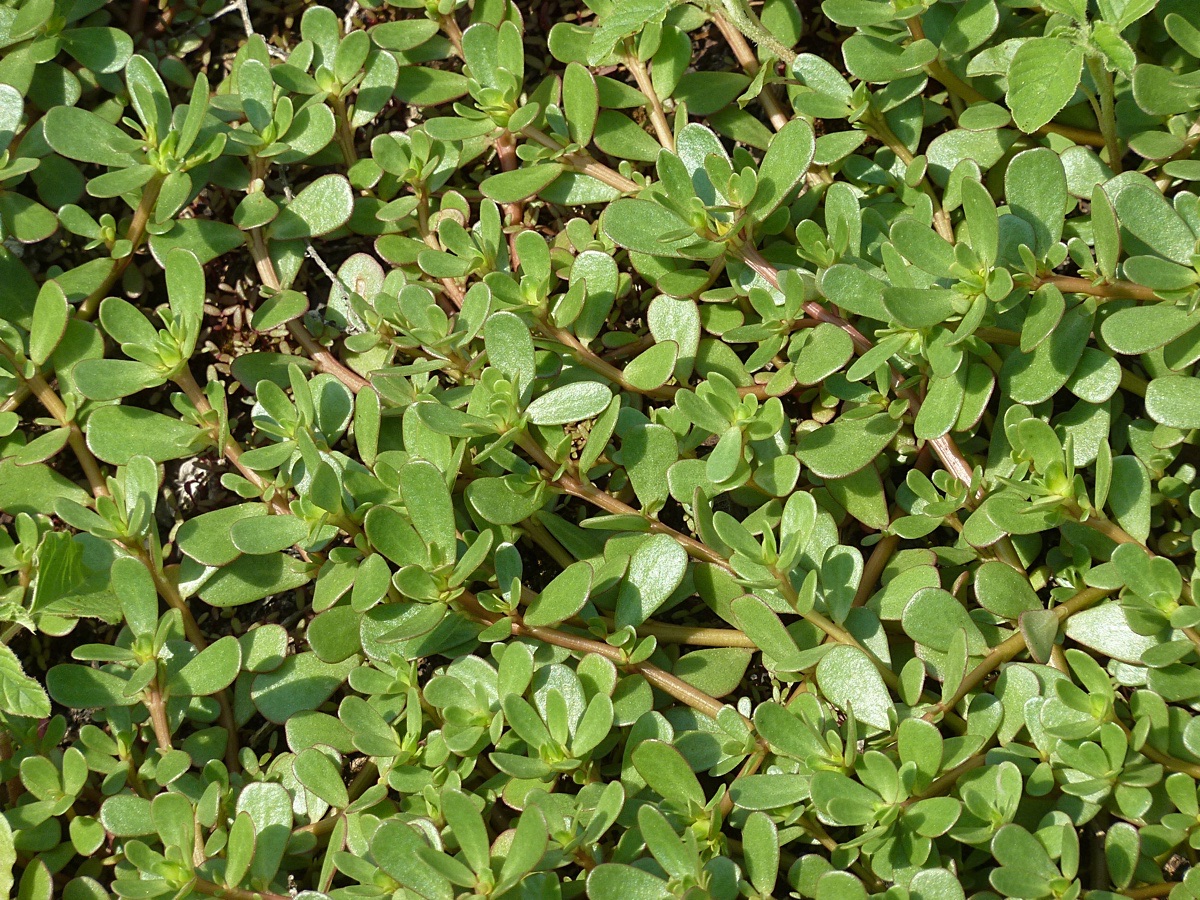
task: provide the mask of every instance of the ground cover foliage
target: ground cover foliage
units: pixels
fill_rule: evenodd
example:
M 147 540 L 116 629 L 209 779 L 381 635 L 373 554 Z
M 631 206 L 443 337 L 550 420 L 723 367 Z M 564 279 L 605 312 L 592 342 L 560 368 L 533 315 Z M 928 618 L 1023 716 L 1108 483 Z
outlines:
M 0 892 L 25 898 L 700 898 L 1200 898 L 1200 611 L 1195 604 L 1200 334 L 1200 6 L 1190 0 L 590 0 L 585 4 L 392 0 L 340 5 L 4 0 L 0 11 L 0 677 Z

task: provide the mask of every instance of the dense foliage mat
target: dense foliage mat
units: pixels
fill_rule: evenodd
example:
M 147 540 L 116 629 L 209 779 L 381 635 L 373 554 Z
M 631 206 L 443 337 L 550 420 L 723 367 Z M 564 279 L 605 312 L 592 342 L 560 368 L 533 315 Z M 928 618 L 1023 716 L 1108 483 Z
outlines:
M 49 898 L 735 898 L 1200 898 L 1200 611 L 1195 603 L 1200 417 L 1200 3 L 1184 0 L 589 0 L 585 4 L 393 0 L 326 6 L 206 0 L 1 0 L 0 5 L 0 704 L 0 895 Z

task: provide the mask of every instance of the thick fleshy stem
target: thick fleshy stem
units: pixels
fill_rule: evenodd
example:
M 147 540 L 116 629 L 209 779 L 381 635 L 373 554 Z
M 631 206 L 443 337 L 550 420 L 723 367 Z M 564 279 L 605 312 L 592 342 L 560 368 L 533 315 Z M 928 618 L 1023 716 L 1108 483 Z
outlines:
M 551 136 L 532 126 L 527 126 L 520 131 L 524 137 L 549 149 L 561 152 L 559 159 L 574 170 L 582 174 L 588 175 L 624 193 L 637 193 L 641 187 L 635 182 L 583 152 L 562 153 L 563 146 Z
M 296 342 L 300 344 L 308 356 L 317 366 L 319 370 L 333 375 L 356 392 L 366 386 L 368 381 L 348 368 L 333 354 L 314 339 L 299 321 L 293 320 L 287 323 L 288 332 Z M 281 290 L 281 284 L 269 254 L 264 236 L 261 229 L 254 229 L 251 233 L 251 250 L 260 279 L 265 286 L 273 291 Z
M 619 667 L 641 674 L 654 687 L 710 717 L 715 719 L 726 704 L 649 662 L 631 662 L 620 648 L 588 638 L 552 628 L 526 625 L 514 616 L 510 618 L 513 636 L 526 636 L 582 654 L 595 654 L 608 659 Z M 486 610 L 472 593 L 464 592 L 456 601 L 472 616 L 491 625 L 505 617 Z M 753 722 L 743 716 L 743 720 L 749 730 L 754 731 Z
M 725 39 L 737 61 L 752 79 L 756 76 L 760 68 L 760 64 L 756 55 L 740 31 L 729 22 L 725 15 L 715 9 L 711 9 L 710 13 L 713 23 Z M 773 128 L 778 131 L 792 119 L 781 105 L 774 84 L 764 84 L 759 99 Z
M 1117 131 L 1113 77 L 1099 57 L 1088 55 L 1087 66 L 1098 91 L 1098 107 L 1096 111 L 1101 133 L 1104 137 L 1108 164 L 1114 173 L 1119 175 L 1122 171 L 1120 141 Z
M 228 887 L 198 878 L 189 885 L 192 892 L 225 900 L 290 900 L 287 895 L 264 891 L 256 891 L 233 887 Z
M 95 497 L 105 496 L 109 493 L 106 482 L 94 455 L 89 447 L 79 426 L 68 414 L 64 403 L 55 391 L 36 370 L 30 375 L 22 374 L 22 363 L 7 345 L 0 341 L 0 355 L 7 359 L 22 382 L 61 427 L 68 429 L 67 442 L 78 461 Z
M 966 696 L 980 686 L 991 673 L 1026 649 L 1025 633 L 1018 628 L 1011 636 L 992 648 L 982 661 L 965 676 L 952 696 L 944 699 L 924 715 L 925 721 L 934 722 L 946 713 L 953 710 Z M 1060 625 L 1077 612 L 1094 605 L 1111 593 L 1110 589 L 1085 588 L 1073 597 L 1053 609 Z
M 900 539 L 894 532 L 883 536 L 875 546 L 864 566 L 863 574 L 852 605 L 856 607 L 865 605 L 875 591 L 888 562 L 898 548 Z M 932 458 L 927 444 L 919 452 L 913 466 L 916 471 L 927 474 L 932 465 Z M 899 504 L 894 504 L 889 512 L 889 522 L 893 522 L 906 512 Z
M 974 470 L 959 450 L 952 436 L 948 434 L 942 437 L 929 440 L 928 444 L 950 474 L 970 488 L 974 480 Z M 815 301 L 808 301 L 803 305 L 806 314 L 821 321 L 836 325 L 850 336 L 857 352 L 861 355 L 874 347 L 873 343 L 844 318 L 830 311 Z M 738 250 L 743 261 L 773 285 L 779 286 L 779 272 L 753 248 L 744 246 Z M 919 407 L 919 400 L 911 390 L 899 390 L 898 395 L 909 401 L 911 412 L 915 416 Z M 893 380 L 897 385 L 903 380 L 895 373 Z
M 259 473 L 248 467 L 241 461 L 243 450 L 236 438 L 228 436 L 224 442 L 224 456 L 261 494 L 265 494 L 269 486 Z M 184 393 L 201 414 L 211 412 L 212 408 L 208 400 L 189 370 L 185 367 L 174 378 L 175 383 Z M 267 503 L 276 515 L 286 515 L 290 513 L 290 508 L 284 499 L 277 494 Z
M 763 24 L 751 8 L 747 0 L 710 0 L 710 6 L 715 11 L 719 10 L 746 37 L 765 48 L 774 55 L 789 65 L 797 59 L 797 53 L 777 39 Z
M 1080 277 L 1049 274 L 1037 278 L 1034 287 L 1046 284 L 1052 284 L 1064 293 L 1078 293 L 1098 298 L 1102 301 L 1118 299 L 1131 299 L 1148 302 L 1160 301 L 1161 299 L 1152 289 L 1132 282 L 1120 280 L 1096 283 Z
M 673 152 L 675 148 L 674 134 L 668 121 L 660 99 L 653 85 L 648 68 L 638 56 L 635 47 L 629 46 L 623 60 L 625 66 L 633 75 L 638 88 L 647 99 L 649 118 L 659 141 L 664 148 Z
M 508 240 L 512 268 L 515 270 L 520 263 L 516 247 L 516 235 L 523 225 L 524 215 L 524 204 L 519 201 L 503 203 L 509 227 Z M 507 172 L 514 171 L 520 166 L 517 156 L 515 140 L 511 132 L 505 129 L 495 139 L 495 150 L 503 171 Z M 458 306 L 462 307 L 460 299 Z
M 180 613 L 186 637 L 199 652 L 205 649 L 209 644 L 192 613 L 190 607 L 178 588 L 177 584 L 158 563 L 149 550 L 142 544 L 128 546 L 129 551 L 141 562 L 151 576 L 157 593 L 170 607 Z M 220 710 L 220 722 L 227 732 L 226 765 L 232 771 L 240 771 L 237 753 L 238 743 L 237 739 L 238 729 L 227 692 L 223 690 L 216 695 Z
M 1162 882 L 1162 883 L 1124 890 L 1116 893 L 1131 900 L 1153 900 L 1157 898 L 1168 896 L 1180 882 Z
M 159 751 L 167 752 L 172 749 L 172 737 L 167 716 L 165 703 L 157 677 L 147 688 L 145 692 L 145 704 L 150 714 L 150 720 Z

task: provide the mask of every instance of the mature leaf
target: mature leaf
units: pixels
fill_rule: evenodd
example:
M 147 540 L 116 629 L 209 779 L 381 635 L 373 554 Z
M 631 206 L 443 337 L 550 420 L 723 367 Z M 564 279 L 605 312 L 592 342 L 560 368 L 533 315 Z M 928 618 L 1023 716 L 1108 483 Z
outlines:
M 0 645 L 0 702 L 4 714 L 34 718 L 47 718 L 50 714 L 50 701 L 41 685 L 34 679 L 25 674 L 20 661 L 7 645 Z
M 1013 57 L 1009 68 L 1007 101 L 1016 125 L 1024 132 L 1030 133 L 1050 122 L 1072 98 L 1079 84 L 1084 54 L 1079 46 L 1063 38 L 1032 38 L 1021 45 Z

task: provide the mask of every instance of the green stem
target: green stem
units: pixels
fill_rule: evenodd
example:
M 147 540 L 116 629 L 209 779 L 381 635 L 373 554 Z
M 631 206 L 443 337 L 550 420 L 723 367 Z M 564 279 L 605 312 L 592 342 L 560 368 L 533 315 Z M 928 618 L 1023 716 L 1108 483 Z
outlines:
M 877 669 L 884 682 L 891 690 L 898 690 L 900 685 L 898 676 L 850 633 L 814 609 L 807 612 L 800 613 L 801 617 L 816 627 L 834 641 L 854 648 L 865 654 Z M 799 599 L 797 592 L 786 575 L 775 571 L 776 580 L 782 594 L 789 605 L 795 608 Z
M 952 697 L 944 699 L 923 716 L 926 721 L 934 722 L 946 713 L 952 710 L 970 693 L 980 686 L 988 675 L 1026 649 L 1024 632 L 1018 629 L 1014 634 L 991 649 L 985 658 L 970 672 L 965 676 Z M 1112 590 L 1092 588 L 1085 588 L 1073 597 L 1053 609 L 1060 625 L 1076 612 L 1088 608 L 1107 596 Z
M 785 45 L 767 30 L 745 0 L 712 0 L 712 7 L 721 11 L 736 28 L 750 40 L 762 46 L 790 66 L 797 59 L 797 53 Z
M 583 152 L 562 153 L 564 147 L 551 136 L 532 126 L 527 126 L 521 130 L 521 134 L 528 139 L 560 153 L 560 161 L 577 171 L 595 178 L 615 188 L 623 193 L 637 193 L 640 189 L 638 184 Z
M 175 582 L 167 574 L 161 565 L 161 552 L 152 553 L 142 544 L 127 547 L 146 569 L 152 578 L 156 591 L 168 605 L 180 613 L 185 635 L 199 652 L 208 647 L 208 642 Z M 240 769 L 237 758 L 238 738 L 238 729 L 227 691 L 223 690 L 216 695 L 220 709 L 220 722 L 227 732 L 226 765 L 234 773 Z
M 620 667 L 642 675 L 649 683 L 678 700 L 714 719 L 725 706 L 721 701 L 648 662 L 630 663 L 622 650 L 611 645 L 549 627 L 527 626 L 515 617 L 511 617 L 511 627 L 513 636 L 526 636 L 585 655 L 590 653 L 602 656 Z M 457 600 L 471 616 L 492 625 L 503 617 L 498 614 L 487 611 L 471 593 L 465 591 Z M 753 723 L 742 717 L 748 728 L 753 731 Z
M 646 98 L 650 120 L 660 143 L 665 148 L 673 152 L 675 148 L 674 134 L 665 114 L 661 101 L 653 85 L 647 66 L 638 56 L 632 40 L 628 40 L 624 61 L 626 67 L 633 75 L 638 88 Z
M 938 57 L 924 67 L 927 74 L 942 84 L 950 95 L 971 104 L 989 101 L 986 97 L 948 68 Z M 1038 128 L 1035 133 L 1043 135 L 1056 134 L 1067 138 L 1078 144 L 1096 147 L 1105 147 L 1105 141 L 1103 135 L 1090 130 L 1050 122 Z M 926 38 L 919 16 L 905 20 L 913 40 L 921 40 Z
M 1121 160 L 1122 154 L 1117 130 L 1112 73 L 1108 71 L 1099 57 L 1089 56 L 1087 62 L 1089 71 L 1097 87 L 1099 95 L 1099 126 L 1104 139 L 1109 165 L 1115 174 L 1120 174 L 1122 170 Z
M 354 131 L 350 123 L 347 107 L 343 98 L 336 96 L 330 98 L 330 104 L 334 113 L 337 124 L 337 139 L 346 166 L 353 166 L 358 160 L 354 137 Z
M 1077 293 L 1095 297 L 1103 301 L 1118 299 L 1131 299 L 1148 302 L 1161 301 L 1160 297 L 1150 288 L 1130 282 L 1118 280 L 1109 282 L 1094 283 L 1084 278 L 1051 274 L 1037 278 L 1032 285 L 1033 289 L 1043 284 L 1052 284 L 1057 287 L 1064 293 Z
M 255 488 L 264 496 L 271 486 L 260 474 L 244 465 L 241 460 L 243 450 L 237 440 L 230 435 L 224 442 L 224 455 Z M 188 368 L 184 367 L 175 377 L 174 381 L 201 414 L 209 413 L 213 409 Z M 290 507 L 282 497 L 276 494 L 267 502 L 276 515 L 290 515 Z
M 197 878 L 191 885 L 191 890 L 196 893 L 226 900 L 289 900 L 288 896 L 276 893 L 263 891 L 255 891 L 234 887 L 227 887 L 202 879 Z
M 335 376 L 354 392 L 356 393 L 368 384 L 366 380 L 348 368 L 333 354 L 316 341 L 299 320 L 292 320 L 287 323 L 288 332 L 296 342 L 300 344 L 319 370 Z M 269 254 L 265 236 L 259 227 L 251 231 L 251 253 L 262 283 L 273 292 L 281 289 L 281 284 Z
M 1121 896 L 1137 900 L 1149 900 L 1168 896 L 1171 892 L 1181 882 L 1164 882 L 1158 884 L 1128 889 L 1118 892 Z
M 145 704 L 150 714 L 150 719 L 156 742 L 160 751 L 166 752 L 172 750 L 172 737 L 167 716 L 164 698 L 156 676 L 155 681 L 148 687 L 145 693 Z
M 82 301 L 76 316 L 88 320 L 93 317 L 100 303 L 109 293 L 131 263 L 137 251 L 145 240 L 147 228 L 166 175 L 155 175 L 144 188 L 126 236 L 131 245 L 129 254 L 117 261 L 112 271 L 96 290 Z
M 109 492 L 106 481 L 100 470 L 97 460 L 87 444 L 83 434 L 77 423 L 68 415 L 65 405 L 59 396 L 36 370 L 28 375 L 23 374 L 22 363 L 8 346 L 0 340 L 0 354 L 9 361 L 20 380 L 61 427 L 68 429 L 68 443 L 77 459 L 95 497 L 107 496 Z
M 722 13 L 715 9 L 710 9 L 710 14 L 714 24 L 726 40 L 735 58 L 752 80 L 758 72 L 760 65 L 757 57 L 743 35 Z M 791 116 L 784 110 L 773 84 L 764 83 L 759 99 L 774 129 L 778 131 L 791 120 Z

